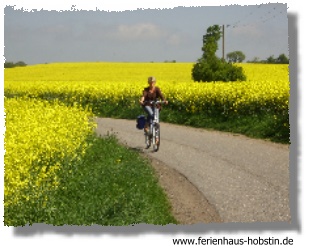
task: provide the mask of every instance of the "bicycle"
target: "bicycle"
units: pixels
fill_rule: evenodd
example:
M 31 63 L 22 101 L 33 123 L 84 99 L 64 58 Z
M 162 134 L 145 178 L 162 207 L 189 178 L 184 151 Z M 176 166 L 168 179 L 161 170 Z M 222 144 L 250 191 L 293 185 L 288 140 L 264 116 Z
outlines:
M 148 103 L 152 105 L 153 113 L 154 114 L 152 118 L 151 116 L 149 127 L 149 131 L 144 133 L 145 137 L 146 148 L 148 149 L 152 144 L 154 152 L 156 152 L 159 150 L 160 142 L 160 129 L 159 112 L 159 104 L 163 104 L 166 102 L 162 101 L 147 101 L 143 103 Z

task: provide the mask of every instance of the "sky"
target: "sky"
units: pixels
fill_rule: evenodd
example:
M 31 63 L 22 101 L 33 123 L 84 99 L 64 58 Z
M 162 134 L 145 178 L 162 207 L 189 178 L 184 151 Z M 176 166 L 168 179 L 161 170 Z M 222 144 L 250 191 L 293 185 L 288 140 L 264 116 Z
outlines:
M 287 3 L 278 3 L 256 4 L 247 5 L 206 6 L 194 7 L 150 8 L 131 10 L 116 11 L 80 9 L 76 10 L 54 10 L 38 9 L 30 10 L 22 7 L 6 6 L 4 10 L 4 57 L 7 62 L 23 61 L 27 64 L 34 64 L 58 62 L 102 61 L 137 62 L 159 62 L 176 60 L 178 62 L 194 62 L 202 56 L 202 39 L 208 27 L 215 25 L 224 26 L 224 54 L 235 51 L 242 51 L 246 57 L 245 61 L 256 59 L 263 60 L 271 56 L 278 57 L 281 53 L 289 57 L 288 34 Z M 223 40 L 221 39 L 218 44 L 217 56 L 222 57 L 223 53 Z

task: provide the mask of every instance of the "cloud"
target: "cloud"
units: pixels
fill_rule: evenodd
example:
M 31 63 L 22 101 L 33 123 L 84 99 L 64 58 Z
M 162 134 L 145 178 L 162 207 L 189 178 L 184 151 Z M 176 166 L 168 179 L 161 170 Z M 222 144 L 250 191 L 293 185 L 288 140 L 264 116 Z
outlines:
M 179 46 L 186 43 L 188 39 L 187 35 L 176 30 L 172 30 L 166 27 L 163 27 L 150 22 L 142 22 L 131 24 L 121 23 L 117 24 L 90 23 L 86 23 L 80 24 L 70 24 L 64 25 L 60 24 L 52 25 L 46 25 L 31 31 L 32 34 L 47 38 L 56 41 L 72 40 L 75 44 L 76 42 L 107 43 L 112 42 L 116 44 L 122 44 L 127 42 L 134 43 L 146 42 L 151 44 L 158 43 L 165 44 L 171 46 Z
M 168 36 L 167 39 L 167 44 L 171 45 L 176 46 L 180 45 L 182 41 L 183 40 L 179 34 L 172 34 Z
M 137 24 L 130 25 L 124 24 L 119 25 L 115 31 L 112 35 L 113 37 L 118 39 L 133 40 L 148 40 L 159 39 L 165 36 L 167 32 L 163 30 L 158 26 L 154 24 L 150 23 L 139 23 Z
M 167 29 L 169 28 L 159 26 L 151 23 L 138 23 L 130 25 L 126 24 L 121 24 L 117 26 L 113 29 L 109 29 L 105 36 L 111 39 L 119 41 L 130 41 L 137 42 L 141 41 L 145 42 L 149 41 L 150 42 L 161 42 L 168 45 L 173 46 L 178 46 L 187 41 L 185 34 L 175 31 Z
M 260 37 L 262 34 L 262 32 L 258 26 L 254 25 L 245 25 L 243 26 L 238 26 L 233 29 L 233 34 L 237 36 L 241 35 L 245 35 L 255 37 Z

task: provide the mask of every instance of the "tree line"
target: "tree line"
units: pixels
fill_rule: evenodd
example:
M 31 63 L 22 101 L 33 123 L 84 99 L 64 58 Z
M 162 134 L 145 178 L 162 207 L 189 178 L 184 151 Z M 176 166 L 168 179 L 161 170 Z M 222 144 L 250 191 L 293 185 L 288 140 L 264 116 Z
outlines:
M 249 60 L 246 62 L 251 63 L 259 63 L 278 64 L 289 64 L 289 60 L 287 56 L 285 54 L 281 54 L 276 58 L 275 59 L 274 55 L 270 56 L 266 59 L 265 60 L 261 60 L 257 57 L 253 57 L 255 58 L 253 60 Z M 233 63 L 240 63 L 244 61 L 246 57 L 244 53 L 241 51 L 235 51 L 227 54 L 226 57 L 227 61 Z
M 27 66 L 27 65 L 26 63 L 22 61 L 19 61 L 15 63 L 13 62 L 5 62 L 4 64 L 4 68 L 9 68 L 20 67 Z
M 252 63 L 259 63 L 276 64 L 289 64 L 289 58 L 284 54 L 280 54 L 276 59 L 274 56 L 274 55 L 268 57 L 268 58 L 264 60 L 260 60 L 258 59 L 260 58 L 256 57 L 252 60 L 251 61 L 247 61 L 247 62 Z

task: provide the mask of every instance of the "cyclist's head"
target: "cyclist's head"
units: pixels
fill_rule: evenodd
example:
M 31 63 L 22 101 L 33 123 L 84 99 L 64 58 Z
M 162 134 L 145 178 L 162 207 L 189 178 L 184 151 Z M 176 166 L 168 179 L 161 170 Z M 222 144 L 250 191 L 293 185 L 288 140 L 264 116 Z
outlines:
M 156 83 L 156 81 L 155 77 L 151 76 L 148 78 L 148 83 Z

